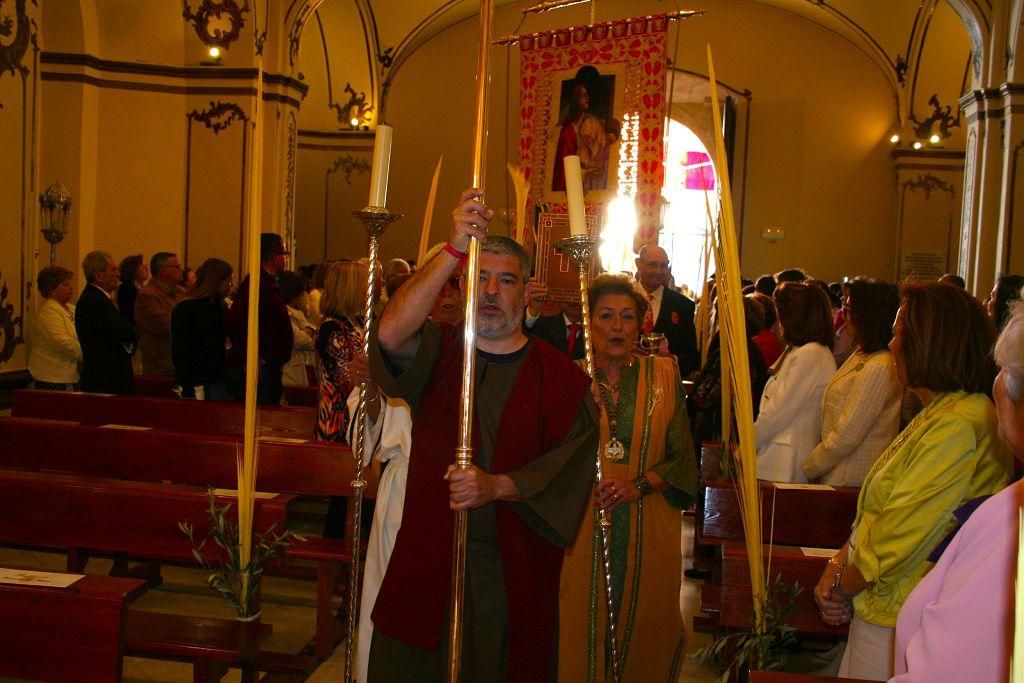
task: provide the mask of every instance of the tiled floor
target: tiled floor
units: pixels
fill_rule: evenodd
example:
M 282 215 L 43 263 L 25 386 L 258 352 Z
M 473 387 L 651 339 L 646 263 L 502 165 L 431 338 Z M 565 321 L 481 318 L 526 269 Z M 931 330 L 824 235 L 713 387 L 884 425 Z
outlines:
M 263 581 L 263 622 L 273 624 L 274 633 L 264 646 L 270 650 L 286 652 L 298 652 L 312 640 L 314 625 L 315 585 L 308 581 L 268 577 Z M 166 565 L 163 569 L 164 583 L 158 588 L 149 590 L 133 605 L 138 608 L 154 611 L 232 618 L 232 612 L 222 600 L 206 587 L 202 570 Z M 190 665 L 127 657 L 124 668 L 124 680 L 128 683 L 148 681 L 173 682 L 192 681 Z M 0 548 L 0 566 L 22 567 L 56 571 L 63 571 L 65 559 L 64 554 L 6 549 Z M 710 641 L 710 635 L 688 632 L 685 662 L 680 680 L 694 683 L 709 682 L 716 679 L 716 670 L 694 660 L 693 653 Z M 332 656 L 318 667 L 309 680 L 315 682 L 339 681 L 343 678 L 344 646 L 342 642 Z M 699 584 L 684 579 L 681 595 L 681 604 L 687 628 L 691 627 L 693 615 L 699 611 Z M 692 518 L 684 518 L 682 545 L 684 552 L 684 567 L 690 566 Z M 109 562 L 95 559 L 88 567 L 89 573 L 105 573 L 109 568 Z M 239 671 L 232 671 L 224 680 L 240 681 Z

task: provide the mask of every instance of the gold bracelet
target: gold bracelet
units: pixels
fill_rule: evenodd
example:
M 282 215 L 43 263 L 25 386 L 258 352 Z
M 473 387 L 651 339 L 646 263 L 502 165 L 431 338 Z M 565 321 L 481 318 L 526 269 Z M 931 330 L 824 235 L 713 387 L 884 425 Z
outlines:
M 654 487 L 650 480 L 645 475 L 641 475 L 636 478 L 632 482 L 639 490 L 641 497 L 654 493 Z

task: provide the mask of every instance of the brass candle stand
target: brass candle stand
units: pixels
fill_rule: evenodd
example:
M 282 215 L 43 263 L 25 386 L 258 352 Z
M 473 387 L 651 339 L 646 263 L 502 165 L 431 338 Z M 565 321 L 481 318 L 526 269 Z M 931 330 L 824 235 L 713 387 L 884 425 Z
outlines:
M 348 637 L 346 642 L 345 681 L 351 683 L 355 658 L 358 646 L 358 619 L 361 596 L 360 589 L 361 565 L 361 518 L 363 494 L 366 484 L 364 473 L 367 458 L 364 452 L 367 441 L 366 434 L 367 386 L 364 381 L 360 384 L 358 408 L 352 419 L 360 420 L 356 433 L 356 443 L 353 452 L 355 463 L 355 476 L 351 483 L 353 494 L 350 500 L 353 507 L 349 588 Z M 403 214 L 394 214 L 381 207 L 368 207 L 364 210 L 351 212 L 364 224 L 369 240 L 369 264 L 365 303 L 363 353 L 368 356 L 370 351 L 370 330 L 374 311 L 379 241 L 386 227 L 393 222 L 401 218 Z
M 568 256 L 578 269 L 580 298 L 586 369 L 593 381 L 597 381 L 595 371 L 589 305 L 589 269 L 600 244 L 600 238 L 582 235 L 574 235 L 557 241 L 554 245 L 557 251 Z M 606 608 L 609 637 L 609 655 L 613 683 L 621 682 L 621 671 L 619 665 L 617 639 L 617 618 L 612 591 L 610 545 L 611 519 L 605 510 L 598 510 L 598 521 L 605 588 Z M 602 454 L 604 449 L 599 445 L 595 459 L 595 486 L 599 488 L 603 480 Z

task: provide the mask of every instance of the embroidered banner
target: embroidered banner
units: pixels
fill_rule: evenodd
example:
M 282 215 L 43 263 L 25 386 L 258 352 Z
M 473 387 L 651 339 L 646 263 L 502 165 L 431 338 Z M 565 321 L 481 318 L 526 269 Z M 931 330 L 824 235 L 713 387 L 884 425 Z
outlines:
M 564 29 L 522 37 L 519 44 L 521 49 L 520 165 L 530 184 L 528 215 L 535 216 L 533 208 L 546 205 L 547 211 L 565 212 L 565 182 L 561 159 L 568 154 L 581 156 L 589 213 L 603 218 L 605 204 L 619 194 L 635 194 L 638 222 L 638 242 L 656 239 L 660 211 L 665 103 L 667 17 L 660 15 Z M 620 187 L 620 178 L 627 187 Z

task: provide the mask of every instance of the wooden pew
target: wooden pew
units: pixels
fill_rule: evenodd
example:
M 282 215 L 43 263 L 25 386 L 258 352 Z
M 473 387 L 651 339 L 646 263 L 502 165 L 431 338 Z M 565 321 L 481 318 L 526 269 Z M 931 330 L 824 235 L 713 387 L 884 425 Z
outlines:
M 0 642 L 4 654 L 0 658 L 0 676 L 24 679 L 77 682 L 82 681 L 120 681 L 125 643 L 127 605 L 146 591 L 146 583 L 140 580 L 98 576 L 85 576 L 66 588 L 8 584 L 0 584 Z
M 134 377 L 134 384 L 133 395 L 138 396 L 143 396 L 155 398 L 178 398 L 174 391 L 175 382 L 173 377 L 139 375 Z
M 840 677 L 827 677 L 804 674 L 780 672 L 751 671 L 749 679 L 751 683 L 824 683 L 828 681 L 846 681 L 849 683 L 872 683 L 865 679 L 852 679 Z
M 319 388 L 315 386 L 284 386 L 283 391 L 284 400 L 289 406 L 298 407 L 317 407 L 319 398 Z
M 148 482 L 169 482 L 214 488 L 233 488 L 237 487 L 236 450 L 242 446 L 238 438 L 213 435 L 181 434 L 160 430 L 124 430 L 45 420 L 0 417 L 0 467 L 63 472 L 87 476 Z M 258 444 L 259 460 L 257 490 L 308 496 L 351 496 L 355 466 L 350 447 L 338 444 L 298 443 L 262 440 Z M 374 498 L 379 479 L 376 467 L 365 469 L 368 484 L 363 496 Z
M 822 636 L 846 636 L 849 626 L 830 626 L 821 621 L 813 597 L 813 590 L 825 568 L 828 558 L 805 554 L 799 547 L 785 546 L 764 547 L 764 556 L 769 563 L 769 584 L 779 575 L 787 585 L 799 584 L 803 589 L 794 602 L 794 608 L 786 622 L 804 634 Z M 719 625 L 731 628 L 747 628 L 752 624 L 753 600 L 749 575 L 749 564 L 745 544 L 730 541 L 723 548 L 722 582 L 720 586 L 719 615 Z
M 784 488 L 769 482 L 760 482 L 762 505 L 762 539 L 767 542 L 770 538 L 776 545 L 791 545 L 830 548 L 839 548 L 847 541 L 855 517 L 859 489 L 853 488 L 815 489 L 811 490 Z M 701 542 L 716 544 L 745 539 L 735 481 L 718 479 L 704 482 L 704 499 L 700 532 Z
M 190 434 L 210 434 L 240 437 L 243 433 L 244 406 L 240 404 L 128 396 L 23 390 L 15 391 L 12 416 L 75 421 L 90 425 L 112 424 L 149 427 Z M 260 435 L 306 439 L 313 437 L 317 411 L 307 408 L 261 406 L 259 410 Z
M 196 486 L 234 489 L 237 484 L 235 453 L 241 442 L 228 437 L 177 434 L 154 430 L 141 431 L 115 429 L 21 418 L 0 418 L 0 442 L 9 446 L 0 451 L 0 467 L 53 471 L 95 477 L 148 482 L 171 482 Z M 258 491 L 302 495 L 351 497 L 355 467 L 350 448 L 341 445 L 260 441 L 257 486 Z M 316 645 L 318 658 L 326 658 L 337 641 L 344 635 L 333 613 L 331 602 L 335 583 L 342 567 L 351 560 L 348 541 L 310 537 L 306 542 L 287 549 L 286 558 L 315 562 L 317 586 Z M 367 485 L 363 496 L 374 498 L 379 481 L 379 471 L 375 466 L 365 469 Z

